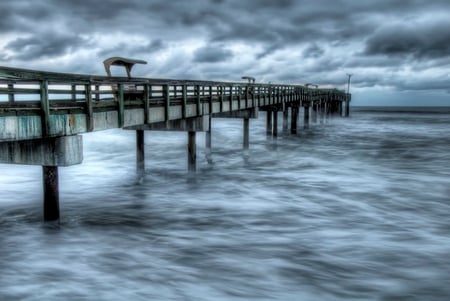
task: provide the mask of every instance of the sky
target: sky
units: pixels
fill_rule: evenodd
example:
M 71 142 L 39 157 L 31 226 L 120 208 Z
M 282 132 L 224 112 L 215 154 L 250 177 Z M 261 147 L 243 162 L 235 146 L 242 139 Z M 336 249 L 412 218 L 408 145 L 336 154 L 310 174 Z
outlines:
M 98 1 L 76 0 L 0 0 L 0 66 L 64 72 L 104 75 L 103 59 L 118 56 L 146 60 L 148 65 L 135 65 L 132 74 L 138 77 L 240 81 L 242 76 L 254 76 L 259 83 L 317 84 L 321 87 L 347 88 L 347 74 L 352 74 L 350 91 L 353 95 L 352 105 L 450 105 L 450 0 L 191 0 L 104 0 Z M 112 70 L 118 75 L 123 75 L 122 70 Z

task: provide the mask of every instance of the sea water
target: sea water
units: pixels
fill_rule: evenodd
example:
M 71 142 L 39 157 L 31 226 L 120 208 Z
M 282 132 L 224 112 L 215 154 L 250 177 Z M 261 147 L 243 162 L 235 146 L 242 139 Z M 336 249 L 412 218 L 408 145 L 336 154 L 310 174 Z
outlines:
M 204 133 L 197 133 L 197 173 L 187 173 L 186 133 L 164 132 L 146 132 L 146 177 L 142 182 L 135 178 L 135 135 L 133 131 L 115 130 L 84 134 L 84 162 L 80 165 L 60 168 L 60 197 L 61 219 L 59 224 L 42 222 L 42 170 L 40 166 L 0 165 L 0 300 L 363 300 L 450 300 L 450 111 L 441 109 L 353 109 L 350 118 L 333 117 L 313 123 L 304 131 L 301 121 L 298 135 L 280 132 L 278 138 L 267 137 L 265 131 L 265 113 L 250 121 L 250 149 L 246 157 L 242 150 L 242 119 L 214 119 L 212 131 L 212 163 L 205 160 Z

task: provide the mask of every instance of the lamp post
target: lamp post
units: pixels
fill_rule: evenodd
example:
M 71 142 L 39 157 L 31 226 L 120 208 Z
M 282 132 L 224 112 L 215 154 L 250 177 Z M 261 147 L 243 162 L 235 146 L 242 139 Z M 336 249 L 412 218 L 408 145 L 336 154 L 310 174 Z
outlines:
M 350 84 L 351 80 L 351 76 L 354 74 L 347 74 L 348 78 L 347 90 L 347 94 L 349 94 Z
M 345 116 L 348 117 L 349 117 L 350 107 L 349 109 L 350 99 L 350 93 L 349 93 L 351 77 L 354 74 L 347 74 L 348 78 L 347 88 L 347 92 L 346 109 Z

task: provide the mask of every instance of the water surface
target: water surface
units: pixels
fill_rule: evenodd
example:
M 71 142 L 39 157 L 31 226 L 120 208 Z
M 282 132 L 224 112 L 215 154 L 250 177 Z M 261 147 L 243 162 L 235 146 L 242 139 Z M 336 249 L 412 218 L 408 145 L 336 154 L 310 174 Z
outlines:
M 282 135 L 275 140 L 265 137 L 264 113 L 251 122 L 249 159 L 242 153 L 242 120 L 213 119 L 213 164 L 205 161 L 204 134 L 198 134 L 198 170 L 194 176 L 186 172 L 186 133 L 146 132 L 146 180 L 140 184 L 135 177 L 135 137 L 132 131 L 113 130 L 84 135 L 84 164 L 60 169 L 61 221 L 59 225 L 42 223 L 42 190 L 41 167 L 0 165 L 0 300 L 341 300 L 450 300 L 450 157 L 450 112 L 415 110 L 354 110 L 348 119 L 335 117 L 322 124 L 312 124 L 309 130 L 300 130 L 298 136 Z

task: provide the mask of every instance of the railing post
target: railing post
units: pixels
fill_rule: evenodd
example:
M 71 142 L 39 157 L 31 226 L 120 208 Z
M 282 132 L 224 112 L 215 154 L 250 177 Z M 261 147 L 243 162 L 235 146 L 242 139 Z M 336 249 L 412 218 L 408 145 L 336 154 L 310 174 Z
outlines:
M 14 94 L 14 85 L 12 83 L 8 83 L 8 101 L 10 104 L 14 102 L 15 101 Z
M 85 92 L 86 110 L 86 114 L 87 116 L 86 121 L 87 131 L 89 132 L 93 131 L 94 127 L 93 108 L 92 98 L 91 89 L 91 84 L 85 84 Z
M 42 135 L 43 137 L 50 136 L 51 132 L 50 117 L 50 106 L 49 101 L 48 84 L 48 80 L 42 80 L 41 83 L 40 87 L 41 93 L 41 123 Z
M 165 121 L 168 121 L 170 116 L 169 117 L 170 105 L 170 88 L 169 84 L 167 84 L 164 86 L 165 96 Z
M 145 124 L 149 123 L 150 111 L 150 95 L 151 87 L 149 84 L 145 84 L 144 87 L 144 122 Z
M 186 118 L 186 113 L 187 97 L 187 87 L 185 83 L 182 87 L 182 117 L 183 119 Z
M 71 95 L 72 101 L 76 101 L 76 86 L 77 85 L 73 84 L 71 86 Z
M 203 115 L 202 114 L 202 107 L 200 95 L 200 85 L 196 85 L 195 87 L 195 91 L 197 104 L 197 116 Z

